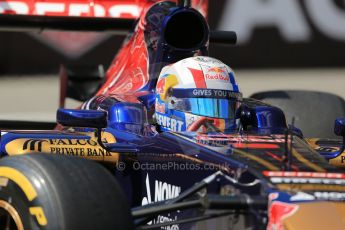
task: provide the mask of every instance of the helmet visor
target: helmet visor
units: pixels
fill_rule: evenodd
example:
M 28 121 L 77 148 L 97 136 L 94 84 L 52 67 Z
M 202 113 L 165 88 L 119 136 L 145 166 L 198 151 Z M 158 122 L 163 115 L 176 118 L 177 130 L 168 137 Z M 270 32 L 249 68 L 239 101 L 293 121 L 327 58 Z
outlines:
M 180 111 L 191 113 L 197 115 L 215 118 L 219 118 L 233 120 L 235 115 L 235 111 L 237 107 L 237 100 L 233 99 L 227 99 L 205 98 L 171 98 L 169 105 L 169 109 L 174 109 Z
M 226 119 L 230 120 L 234 120 L 235 114 L 235 110 L 237 109 L 239 101 L 242 99 L 242 95 L 240 92 L 236 92 L 227 90 L 207 89 L 172 89 L 171 95 L 169 103 L 169 109 L 172 109 L 190 113 L 201 116 L 216 118 Z

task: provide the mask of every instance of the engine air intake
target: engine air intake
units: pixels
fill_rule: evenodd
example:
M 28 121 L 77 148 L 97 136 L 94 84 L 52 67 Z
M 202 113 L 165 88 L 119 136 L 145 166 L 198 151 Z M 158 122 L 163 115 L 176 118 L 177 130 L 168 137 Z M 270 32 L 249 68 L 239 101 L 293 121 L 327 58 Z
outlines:
M 201 47 L 205 45 L 207 41 L 208 28 L 206 22 L 199 13 L 192 11 L 181 11 L 183 12 L 178 12 L 171 16 L 166 25 L 164 32 L 165 41 L 166 41 L 168 45 L 178 49 L 196 49 Z

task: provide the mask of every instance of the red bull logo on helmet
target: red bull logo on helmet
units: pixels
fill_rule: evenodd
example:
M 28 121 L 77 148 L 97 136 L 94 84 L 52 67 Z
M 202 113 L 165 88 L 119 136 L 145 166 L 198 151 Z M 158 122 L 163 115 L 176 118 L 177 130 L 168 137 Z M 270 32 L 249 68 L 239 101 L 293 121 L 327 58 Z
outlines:
M 156 93 L 160 95 L 160 99 L 164 101 L 165 101 L 167 95 L 168 89 L 178 84 L 178 81 L 175 75 L 169 74 L 165 74 L 167 75 L 160 76 L 157 82 L 156 89 Z
M 208 68 L 208 72 L 222 73 L 225 71 L 221 68 L 217 67 L 213 67 L 209 69 Z
M 164 92 L 165 85 L 166 81 L 166 77 L 161 77 L 163 78 L 159 78 L 156 86 L 156 93 L 161 94 Z
M 224 68 L 216 67 L 211 67 L 213 68 L 209 68 L 206 72 L 205 77 L 207 80 L 215 80 L 230 81 L 230 80 L 229 76 L 227 72 Z

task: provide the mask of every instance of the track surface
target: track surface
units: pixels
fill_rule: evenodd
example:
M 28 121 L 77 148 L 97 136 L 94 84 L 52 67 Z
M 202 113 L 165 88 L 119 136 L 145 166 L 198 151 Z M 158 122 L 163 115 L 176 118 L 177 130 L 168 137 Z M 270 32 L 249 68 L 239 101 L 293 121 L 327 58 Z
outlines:
M 56 75 L 46 76 L 24 76 L 16 77 L 0 76 L 0 120 L 8 119 L 13 120 L 46 121 L 54 121 L 59 98 L 59 80 Z M 299 70 L 288 69 L 284 70 L 244 70 L 236 71 L 237 79 L 244 96 L 247 97 L 256 92 L 268 90 L 283 89 L 316 90 L 320 91 L 331 92 L 345 98 L 345 69 L 315 69 Z M 67 100 L 67 107 L 72 108 L 78 107 L 79 103 L 73 100 Z

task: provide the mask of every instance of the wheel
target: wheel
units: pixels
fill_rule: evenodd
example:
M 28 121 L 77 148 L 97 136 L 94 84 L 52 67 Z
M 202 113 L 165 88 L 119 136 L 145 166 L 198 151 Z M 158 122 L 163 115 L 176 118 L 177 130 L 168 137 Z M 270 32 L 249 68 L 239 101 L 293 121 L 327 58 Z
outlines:
M 46 229 L 70 230 L 87 229 L 132 229 L 132 224 L 130 212 L 126 199 L 121 189 L 113 176 L 103 167 L 89 160 L 73 157 L 43 154 L 30 154 L 11 157 L 6 157 L 0 160 L 0 229 L 15 229 L 19 230 Z
M 260 100 L 278 107 L 284 111 L 288 122 L 291 122 L 292 118 L 295 117 L 295 126 L 302 130 L 304 137 L 337 138 L 337 137 L 334 133 L 334 122 L 337 117 L 345 117 L 345 100 L 336 95 L 323 92 L 312 91 L 288 90 L 279 90 L 275 91 L 257 92 L 249 97 Z

